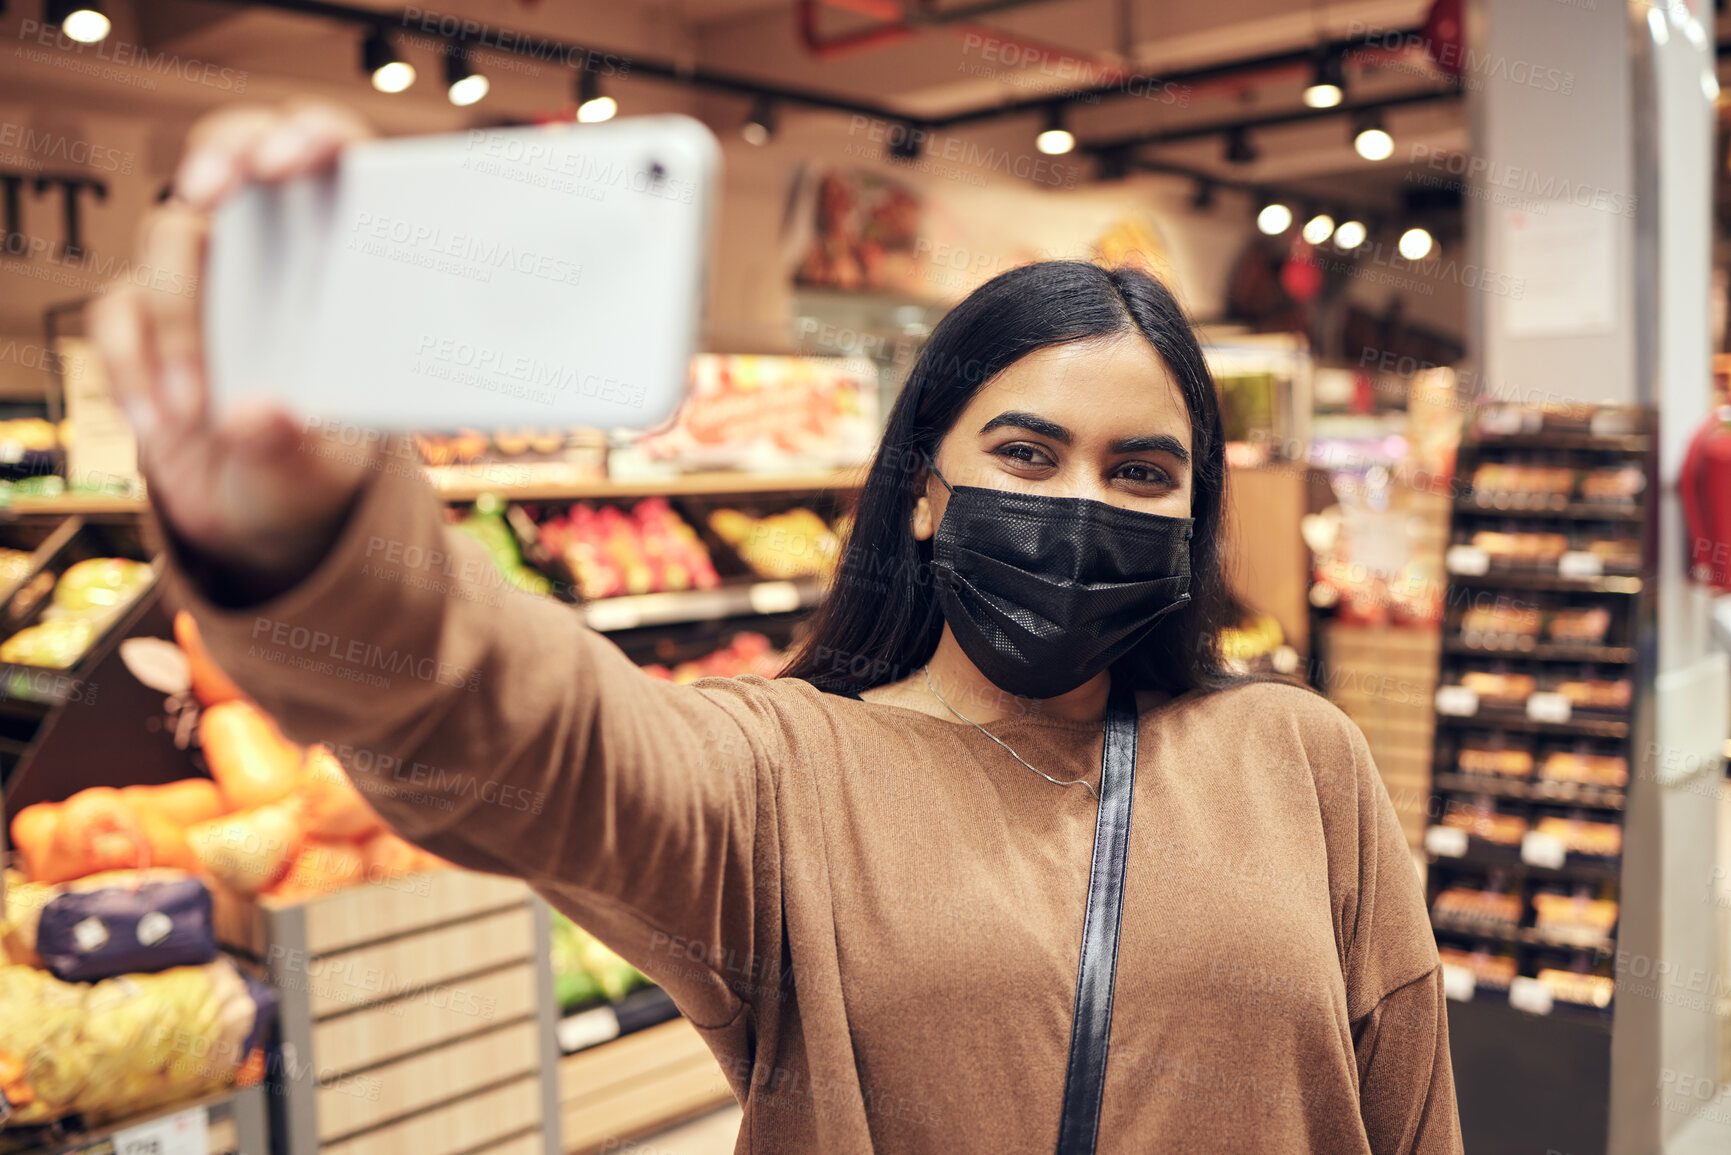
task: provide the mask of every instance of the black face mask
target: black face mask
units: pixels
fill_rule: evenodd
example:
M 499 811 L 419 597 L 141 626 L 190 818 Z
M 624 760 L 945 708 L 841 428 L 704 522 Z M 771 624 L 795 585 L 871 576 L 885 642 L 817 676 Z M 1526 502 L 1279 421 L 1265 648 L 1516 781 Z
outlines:
M 1043 699 L 1066 693 L 1103 671 L 1145 637 L 1162 616 L 1189 602 L 1189 547 L 1194 521 L 1124 509 L 1089 499 L 1052 497 L 979 487 L 953 487 L 938 473 L 951 495 L 934 540 L 933 561 L 940 608 L 962 650 L 997 687 L 1020 696 Z

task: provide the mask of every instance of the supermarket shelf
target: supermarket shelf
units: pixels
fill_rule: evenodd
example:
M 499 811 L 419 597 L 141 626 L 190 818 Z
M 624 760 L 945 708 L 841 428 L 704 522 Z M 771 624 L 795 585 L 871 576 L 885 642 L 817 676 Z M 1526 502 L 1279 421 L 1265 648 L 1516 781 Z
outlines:
M 1647 452 L 1651 439 L 1648 434 L 1609 434 L 1538 432 L 1495 436 L 1479 436 L 1468 443 L 1476 450 L 1557 450 L 1613 452 L 1634 454 Z
M 680 497 L 753 493 L 802 492 L 858 489 L 864 482 L 864 470 L 854 469 L 763 474 L 743 472 L 713 472 L 623 480 L 598 479 L 582 480 L 513 481 L 512 466 L 492 466 L 485 474 L 458 466 L 429 467 L 426 472 L 443 499 L 453 503 L 473 502 L 482 494 L 494 494 L 511 501 L 601 500 L 655 496 Z
M 723 618 L 792 612 L 812 606 L 821 598 L 822 588 L 815 577 L 780 581 L 762 581 L 722 586 L 716 589 L 644 594 L 601 599 L 578 608 L 591 628 L 603 632 Z
M 1490 843 L 1478 838 L 1470 838 L 1466 853 L 1459 856 L 1429 854 L 1428 858 L 1433 867 L 1457 865 L 1476 870 L 1503 870 L 1520 873 L 1530 878 L 1545 881 L 1616 881 L 1620 875 L 1619 860 L 1569 854 L 1560 868 L 1541 867 L 1528 863 L 1521 858 L 1519 847 Z
M 213 1155 L 260 1155 L 268 1149 L 268 1111 L 263 1084 L 247 1088 L 223 1090 L 204 1097 L 157 1108 L 91 1130 L 63 1131 L 55 1127 L 19 1127 L 0 1133 L 0 1152 L 36 1155 L 96 1155 L 101 1152 L 203 1151 Z M 188 1127 L 203 1134 L 188 1134 Z
M 562 1054 L 573 1054 L 679 1017 L 680 1013 L 671 998 L 660 987 L 647 987 L 630 993 L 618 1002 L 604 1004 L 565 1015 L 555 1024 L 555 1033 Z
M 53 497 L 18 497 L 0 506 L 0 516 L 44 516 L 141 515 L 148 509 L 148 502 L 141 498 L 124 497 L 94 494 L 71 494 Z
M 1625 738 L 1628 733 L 1628 722 L 1624 720 L 1597 719 L 1576 717 L 1567 722 L 1535 721 L 1519 710 L 1481 706 L 1477 714 L 1461 715 L 1437 713 L 1437 725 L 1543 734 L 1569 735 L 1587 737 Z
M 1592 938 L 1559 938 L 1548 936 L 1534 926 L 1517 926 L 1495 929 L 1466 922 L 1458 922 L 1432 911 L 1432 925 L 1434 929 L 1446 933 L 1517 947 L 1528 946 L 1591 951 L 1603 955 L 1614 954 L 1614 940 L 1609 937 L 1596 936 Z
M 1608 575 L 1586 578 L 1564 577 L 1554 572 L 1493 570 L 1484 574 L 1470 574 L 1450 573 L 1450 581 L 1457 585 L 1503 589 L 1620 594 L 1632 595 L 1641 593 L 1643 582 L 1639 576 L 1624 576 Z
M 1436 790 L 1454 793 L 1485 794 L 1543 803 L 1562 804 L 1600 809 L 1623 810 L 1625 802 L 1624 790 L 1566 782 L 1513 780 L 1497 779 L 1491 776 L 1439 771 L 1433 776 Z
M 1602 1028 L 1608 1035 L 1612 1021 L 1615 998 L 1604 1008 L 1556 999 L 1547 1017 L 1574 1023 L 1585 1023 Z M 1529 1012 L 1509 1006 L 1507 990 L 1487 986 L 1481 983 L 1476 988 L 1470 1006 L 1494 1007 L 1497 1012 L 1520 1016 L 1523 1021 L 1532 1017 Z M 1455 1009 L 1460 1003 L 1451 1003 L 1451 1016 L 1456 1013 Z M 1455 1027 L 1451 1021 L 1451 1033 Z
M 1454 507 L 1457 512 L 1492 517 L 1562 519 L 1591 521 L 1640 522 L 1646 515 L 1642 507 L 1630 505 L 1611 505 L 1587 502 L 1569 502 L 1553 506 L 1500 506 L 1491 501 L 1462 496 L 1456 500 Z
M 1635 648 L 1597 645 L 1575 645 L 1552 643 L 1534 643 L 1524 646 L 1500 646 L 1469 643 L 1458 637 L 1451 637 L 1443 640 L 1444 653 L 1506 659 L 1510 658 L 1574 663 L 1629 664 L 1636 660 Z

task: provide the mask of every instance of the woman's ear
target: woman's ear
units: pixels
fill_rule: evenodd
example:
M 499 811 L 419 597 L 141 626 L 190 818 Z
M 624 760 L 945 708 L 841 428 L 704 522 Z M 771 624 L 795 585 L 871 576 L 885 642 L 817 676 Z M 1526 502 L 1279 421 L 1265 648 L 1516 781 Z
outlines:
M 932 539 L 935 529 L 932 505 L 929 497 L 923 494 L 916 499 L 911 519 L 911 528 L 914 539 L 922 541 Z

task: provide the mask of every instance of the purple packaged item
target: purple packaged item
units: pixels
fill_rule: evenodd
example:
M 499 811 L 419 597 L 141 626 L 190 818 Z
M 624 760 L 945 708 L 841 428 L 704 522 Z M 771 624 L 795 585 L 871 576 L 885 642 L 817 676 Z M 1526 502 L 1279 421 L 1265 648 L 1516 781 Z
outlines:
M 36 951 L 47 970 L 65 982 L 91 982 L 121 974 L 159 971 L 175 966 L 208 964 L 217 954 L 210 892 L 199 879 L 189 877 L 160 881 L 147 881 L 136 887 L 118 886 L 63 892 L 42 906 L 36 928 Z

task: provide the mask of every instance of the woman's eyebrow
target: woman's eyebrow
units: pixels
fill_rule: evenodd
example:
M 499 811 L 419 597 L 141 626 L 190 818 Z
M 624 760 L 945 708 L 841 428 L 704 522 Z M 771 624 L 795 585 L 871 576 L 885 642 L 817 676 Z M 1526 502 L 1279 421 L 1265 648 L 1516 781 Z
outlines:
M 1108 448 L 1111 453 L 1136 452 L 1164 452 L 1176 458 L 1180 463 L 1188 465 L 1190 461 L 1189 453 L 1178 439 L 1169 435 L 1158 435 L 1126 437 L 1113 441 Z
M 1019 428 L 1048 437 L 1065 445 L 1072 444 L 1072 435 L 1067 428 L 1033 414 L 1019 411 L 1006 411 L 989 420 L 978 432 L 984 434 L 999 427 L 1010 427 Z

